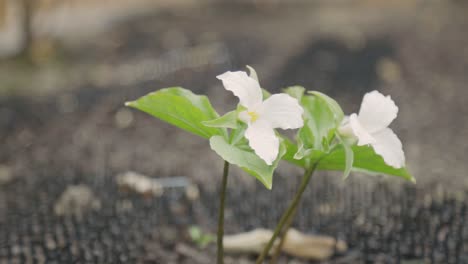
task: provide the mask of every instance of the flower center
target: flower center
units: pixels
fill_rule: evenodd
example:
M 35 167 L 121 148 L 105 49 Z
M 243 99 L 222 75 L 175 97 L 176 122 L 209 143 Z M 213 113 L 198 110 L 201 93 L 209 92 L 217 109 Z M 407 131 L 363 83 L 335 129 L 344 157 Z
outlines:
M 256 112 L 252 111 L 248 111 L 247 114 L 250 116 L 251 122 L 255 122 L 258 118 L 259 116 Z

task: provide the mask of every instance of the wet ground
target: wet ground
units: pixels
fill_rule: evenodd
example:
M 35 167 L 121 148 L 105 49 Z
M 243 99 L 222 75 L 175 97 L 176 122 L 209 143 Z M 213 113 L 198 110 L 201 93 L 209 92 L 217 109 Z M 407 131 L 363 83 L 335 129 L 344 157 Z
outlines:
M 247 64 L 256 67 L 263 86 L 272 91 L 295 84 L 322 91 L 337 98 L 347 112 L 356 111 L 364 92 L 376 89 L 392 96 L 400 107 L 400 115 L 393 126 L 404 142 L 409 166 L 418 181 L 417 187 L 386 178 L 353 175 L 346 183 L 333 173 L 318 175 L 306 196 L 296 226 L 306 232 L 325 234 L 342 238 L 350 245 L 349 253 L 333 258 L 332 263 L 399 263 L 410 260 L 441 263 L 468 263 L 466 243 L 468 232 L 463 222 L 466 216 L 466 188 L 464 154 L 467 148 L 468 126 L 463 118 L 468 110 L 466 102 L 466 71 L 468 64 L 465 5 L 461 2 L 452 5 L 430 4 L 404 4 L 386 7 L 387 13 L 380 13 L 380 4 L 279 6 L 223 5 L 179 11 L 163 11 L 126 22 L 96 39 L 84 41 L 80 47 L 63 47 L 53 60 L 34 67 L 2 61 L 0 75 L 5 80 L 0 105 L 0 176 L 5 176 L 0 184 L 0 260 L 35 263 L 70 263 L 193 263 L 193 256 L 184 255 L 181 245 L 195 248 L 185 233 L 185 227 L 194 224 L 214 232 L 216 185 L 222 163 L 202 140 L 142 114 L 124 108 L 122 103 L 163 87 L 180 85 L 199 93 L 207 93 L 216 109 L 221 113 L 235 106 L 235 99 L 222 89 L 215 76 L 229 69 L 240 69 Z M 229 181 L 227 231 L 231 233 L 259 227 L 272 227 L 286 203 L 283 190 L 275 187 L 271 193 L 235 168 Z M 147 198 L 123 192 L 117 186 L 115 176 L 130 169 L 154 177 L 187 176 L 200 188 L 200 199 L 189 200 L 182 191 L 173 191 L 160 198 Z M 81 216 L 57 216 L 53 208 L 68 185 L 84 184 L 91 189 L 100 205 Z M 286 186 L 290 198 L 298 184 L 299 171 L 285 164 L 278 171 L 273 186 Z M 214 252 L 211 248 L 201 254 L 209 260 Z M 239 256 L 246 264 L 250 258 Z

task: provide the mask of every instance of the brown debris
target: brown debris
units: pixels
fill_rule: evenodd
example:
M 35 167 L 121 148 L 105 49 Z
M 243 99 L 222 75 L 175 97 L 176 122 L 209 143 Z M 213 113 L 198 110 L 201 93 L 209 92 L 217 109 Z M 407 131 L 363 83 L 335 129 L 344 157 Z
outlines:
M 344 241 L 338 240 L 328 236 L 321 236 L 304 234 L 295 229 L 291 228 L 286 235 L 283 250 L 285 253 L 296 257 L 313 260 L 324 260 L 328 259 L 336 252 L 343 252 L 347 250 L 347 245 Z M 260 253 L 264 246 L 267 244 L 273 233 L 271 230 L 263 229 L 257 229 L 252 231 L 224 237 L 224 247 L 226 252 L 231 253 Z M 275 241 L 275 246 L 278 246 L 278 241 Z

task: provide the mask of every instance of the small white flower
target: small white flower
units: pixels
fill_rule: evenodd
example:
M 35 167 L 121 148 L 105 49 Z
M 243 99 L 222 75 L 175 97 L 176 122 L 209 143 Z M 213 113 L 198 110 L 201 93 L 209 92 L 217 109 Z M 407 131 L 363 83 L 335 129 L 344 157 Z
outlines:
M 339 130 L 339 134 L 357 139 L 357 145 L 371 145 L 376 153 L 383 157 L 385 163 L 393 167 L 398 168 L 405 166 L 405 158 L 401 142 L 392 130 L 388 127 L 392 121 L 396 118 L 398 112 L 398 108 L 389 96 L 385 96 L 377 91 L 372 91 L 364 96 L 358 116 L 354 113 L 344 120 L 343 124 Z
M 275 133 L 274 128 L 289 129 L 299 128 L 303 126 L 303 118 L 302 120 L 303 109 L 295 98 L 283 93 L 273 95 L 264 101 L 261 88 L 257 79 L 255 71 L 250 67 L 251 73 L 251 78 L 244 72 L 240 71 L 234 72 L 227 72 L 217 76 L 223 83 L 224 87 L 239 98 L 239 103 L 247 109 L 239 113 L 238 118 L 247 124 L 245 135 L 249 142 L 249 146 L 255 151 L 255 153 L 270 166 L 277 157 L 279 150 L 279 139 Z

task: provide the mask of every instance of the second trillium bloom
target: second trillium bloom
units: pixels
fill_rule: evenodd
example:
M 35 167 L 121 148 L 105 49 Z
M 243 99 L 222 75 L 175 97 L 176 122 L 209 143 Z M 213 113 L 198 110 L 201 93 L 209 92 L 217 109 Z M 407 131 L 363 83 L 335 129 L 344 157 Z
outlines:
M 255 153 L 269 165 L 275 161 L 278 155 L 280 142 L 274 130 L 275 128 L 288 129 L 295 129 L 303 126 L 303 118 L 302 120 L 303 109 L 295 98 L 283 93 L 279 94 L 275 94 L 264 100 L 261 88 L 254 72 L 252 78 L 242 71 L 232 72 L 229 71 L 216 77 L 223 82 L 224 87 L 239 98 L 239 104 L 246 109 L 239 113 L 238 118 L 247 124 L 247 128 L 245 132 L 245 136 L 249 142 L 249 146 L 255 151 Z
M 361 146 L 366 145 L 371 145 L 376 153 L 380 155 L 388 165 L 397 168 L 401 168 L 405 166 L 405 158 L 401 142 L 393 131 L 388 127 L 392 121 L 396 118 L 398 112 L 398 108 L 389 96 L 384 96 L 376 90 L 365 95 L 362 102 L 359 114 L 352 113 L 345 121 L 339 131 L 344 136 L 352 137 L 357 139 L 357 145 Z

